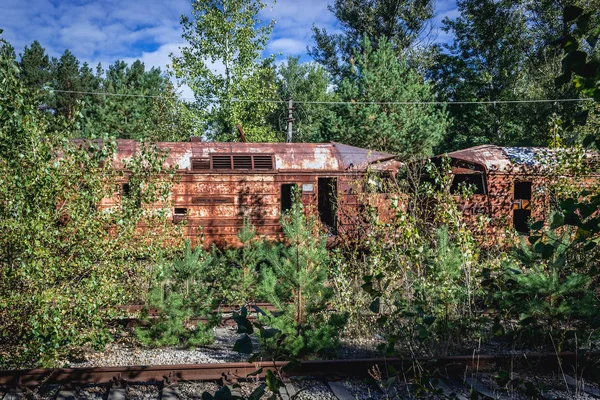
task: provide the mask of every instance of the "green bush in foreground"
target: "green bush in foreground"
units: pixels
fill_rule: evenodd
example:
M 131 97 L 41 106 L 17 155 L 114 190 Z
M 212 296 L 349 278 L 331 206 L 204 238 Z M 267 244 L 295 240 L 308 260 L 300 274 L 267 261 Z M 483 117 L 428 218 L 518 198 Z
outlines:
M 166 155 L 151 146 L 144 146 L 125 166 L 129 171 L 130 199 L 121 198 L 116 192 L 116 182 L 123 179 L 112 164 L 116 144 L 107 138 L 101 145 L 90 142 L 74 143 L 68 140 L 70 126 L 66 123 L 59 128 L 49 122 L 40 110 L 40 98 L 37 93 L 26 90 L 19 78 L 19 70 L 11 46 L 0 38 L 0 344 L 0 368 L 20 366 L 54 366 L 64 357 L 87 346 L 100 347 L 112 338 L 106 324 L 115 314 L 115 307 L 131 301 L 143 286 L 147 273 L 145 267 L 162 254 L 169 257 L 172 250 L 165 243 L 175 243 L 176 229 L 167 220 L 168 208 L 160 207 L 168 198 L 174 173 L 162 167 Z M 120 205 L 107 211 L 98 209 L 103 198 L 120 198 Z M 156 228 L 140 233 L 137 228 L 141 223 Z M 150 210 L 148 204 L 160 205 L 158 209 Z

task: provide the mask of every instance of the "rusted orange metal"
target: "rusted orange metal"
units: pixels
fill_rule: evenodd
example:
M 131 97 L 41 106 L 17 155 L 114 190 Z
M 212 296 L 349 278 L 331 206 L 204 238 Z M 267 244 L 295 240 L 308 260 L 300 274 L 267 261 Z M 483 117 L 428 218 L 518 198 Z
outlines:
M 223 247 L 239 245 L 236 235 L 247 218 L 255 225 L 259 235 L 275 239 L 281 234 L 280 218 L 289 201 L 289 185 L 295 185 L 302 193 L 301 200 L 307 209 L 315 210 L 332 235 L 348 223 L 336 207 L 346 207 L 347 199 L 352 196 L 352 182 L 365 176 L 368 169 L 395 173 L 401 165 L 392 154 L 383 153 L 336 143 L 222 143 L 193 141 L 172 143 L 165 142 L 156 144 L 159 149 L 169 151 L 165 166 L 176 168 L 179 180 L 171 190 L 173 223 L 184 223 L 185 237 L 197 243 L 201 242 L 207 246 L 213 243 Z M 118 140 L 117 152 L 114 167 L 123 169 L 125 160 L 131 158 L 140 149 L 140 144 L 131 140 Z M 117 198 L 104 200 L 103 206 L 108 208 L 116 204 Z
M 554 150 L 546 148 L 526 147 L 502 147 L 491 145 L 483 145 L 446 154 L 450 159 L 454 180 L 468 180 L 478 173 L 482 179 L 482 189 L 469 199 L 459 199 L 461 208 L 467 220 L 473 222 L 477 216 L 486 216 L 490 219 L 486 229 L 482 234 L 488 237 L 503 238 L 506 228 L 513 228 L 522 233 L 528 233 L 527 223 L 545 218 L 548 210 L 548 184 L 557 177 L 558 160 L 565 155 L 565 150 Z M 588 152 L 583 155 L 591 171 L 595 171 L 598 159 L 597 153 Z M 579 178 L 584 186 L 598 181 L 597 172 Z

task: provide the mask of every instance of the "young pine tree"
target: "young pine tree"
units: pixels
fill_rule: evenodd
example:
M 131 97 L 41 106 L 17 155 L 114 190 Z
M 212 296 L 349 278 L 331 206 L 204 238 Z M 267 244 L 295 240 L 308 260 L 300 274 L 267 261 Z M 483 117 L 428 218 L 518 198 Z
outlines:
M 320 353 L 336 348 L 339 329 L 344 325 L 344 318 L 327 312 L 327 306 L 333 295 L 332 289 L 327 285 L 328 275 L 328 256 L 325 237 L 315 235 L 315 217 L 305 215 L 302 205 L 297 199 L 293 206 L 282 218 L 284 244 L 274 247 L 268 257 L 271 266 L 261 269 L 260 293 L 282 313 L 276 317 L 270 316 L 269 324 L 274 328 L 280 330 L 282 334 L 264 341 L 268 350 L 275 343 L 294 357 L 308 354 Z
M 174 260 L 172 264 L 168 264 L 157 269 L 156 278 L 157 283 L 151 290 L 149 297 L 150 306 L 158 308 L 160 312 L 159 316 L 147 327 L 137 328 L 136 333 L 142 344 L 159 346 L 170 345 L 204 345 L 213 341 L 211 329 L 216 323 L 218 319 L 216 315 L 207 326 L 199 322 L 194 329 L 188 329 L 190 318 L 208 316 L 212 315 L 212 311 L 217 304 L 213 295 L 214 289 L 206 278 L 211 275 L 209 270 L 213 264 L 213 258 L 210 252 L 206 252 L 200 247 L 192 248 L 190 242 L 186 241 L 183 257 Z

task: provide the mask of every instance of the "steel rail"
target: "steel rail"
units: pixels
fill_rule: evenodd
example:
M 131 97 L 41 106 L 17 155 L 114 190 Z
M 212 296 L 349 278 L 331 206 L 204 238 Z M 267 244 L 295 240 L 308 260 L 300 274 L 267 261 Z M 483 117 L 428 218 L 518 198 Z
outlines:
M 424 370 L 456 375 L 464 373 L 467 368 L 482 371 L 491 368 L 514 368 L 518 366 L 526 368 L 533 368 L 537 371 L 560 372 L 574 367 L 578 369 L 598 361 L 600 353 L 569 353 L 530 353 L 495 355 L 475 355 L 412 359 L 390 358 L 335 360 L 314 360 L 304 361 L 289 370 L 281 371 L 287 362 L 277 361 L 249 363 L 245 362 L 204 364 L 100 367 L 15 370 L 0 370 L 0 386 L 37 386 L 43 384 L 58 384 L 73 383 L 102 384 L 116 381 L 136 383 L 143 382 L 147 383 L 184 381 L 212 381 L 222 379 L 254 379 L 263 378 L 267 370 L 279 370 L 285 377 L 302 376 L 339 378 L 343 377 L 364 378 L 374 371 L 385 376 L 401 371 L 407 376 Z

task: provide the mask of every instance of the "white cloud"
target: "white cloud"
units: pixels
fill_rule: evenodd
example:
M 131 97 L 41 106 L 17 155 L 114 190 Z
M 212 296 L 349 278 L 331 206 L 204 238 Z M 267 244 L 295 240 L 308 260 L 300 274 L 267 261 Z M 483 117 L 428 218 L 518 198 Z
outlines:
M 274 53 L 281 53 L 284 55 L 296 55 L 305 52 L 307 44 L 303 41 L 291 38 L 281 38 L 270 41 L 267 47 L 267 51 Z

